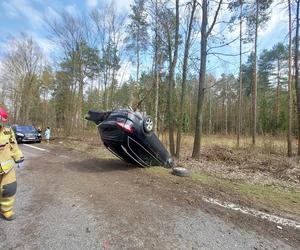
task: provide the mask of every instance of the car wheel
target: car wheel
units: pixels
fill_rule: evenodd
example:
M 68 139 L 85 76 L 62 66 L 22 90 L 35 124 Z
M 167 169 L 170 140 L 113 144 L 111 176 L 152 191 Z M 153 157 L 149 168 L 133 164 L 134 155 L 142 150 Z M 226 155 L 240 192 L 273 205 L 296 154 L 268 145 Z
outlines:
M 153 130 L 153 121 L 151 117 L 149 116 L 147 116 L 144 118 L 143 125 L 145 132 L 149 133 L 150 132 Z
M 177 176 L 184 177 L 186 177 L 190 175 L 190 171 L 188 169 L 181 167 L 174 167 L 172 173 L 173 174 Z
M 174 164 L 172 160 L 172 158 L 169 158 L 165 164 L 165 167 L 168 168 L 173 168 Z

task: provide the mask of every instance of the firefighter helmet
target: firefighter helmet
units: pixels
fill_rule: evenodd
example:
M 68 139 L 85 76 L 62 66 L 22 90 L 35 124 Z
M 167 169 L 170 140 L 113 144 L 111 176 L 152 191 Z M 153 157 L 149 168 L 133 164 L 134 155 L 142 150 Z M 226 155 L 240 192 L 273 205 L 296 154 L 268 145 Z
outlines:
M 8 115 L 6 110 L 0 107 L 0 122 L 7 122 L 8 120 Z

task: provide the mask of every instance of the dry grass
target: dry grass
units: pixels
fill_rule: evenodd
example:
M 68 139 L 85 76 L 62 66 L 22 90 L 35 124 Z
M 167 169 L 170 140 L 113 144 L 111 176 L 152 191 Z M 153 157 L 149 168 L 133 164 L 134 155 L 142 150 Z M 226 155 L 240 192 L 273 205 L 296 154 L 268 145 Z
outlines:
M 237 149 L 236 136 L 232 135 L 203 135 L 200 159 L 196 160 L 191 158 L 194 139 L 193 135 L 184 135 L 182 140 L 181 157 L 176 163 L 194 171 L 204 171 L 210 175 L 235 181 L 237 180 L 246 182 L 255 185 L 261 183 L 265 185 L 278 185 L 286 187 L 295 187 L 300 191 L 300 170 L 299 157 L 296 156 L 297 144 L 296 140 L 293 141 L 294 156 L 290 158 L 286 156 L 287 152 L 287 146 L 286 137 L 280 136 L 276 137 L 270 136 L 257 136 L 256 141 L 256 146 L 253 148 L 251 137 L 242 137 L 239 148 Z M 164 144 L 168 146 L 168 135 L 164 134 L 159 136 Z
M 262 153 L 273 154 L 279 154 L 286 155 L 287 151 L 287 141 L 285 136 L 278 136 L 276 137 L 268 135 L 264 136 L 261 135 L 256 137 L 256 145 L 254 150 L 258 151 Z M 202 146 L 206 147 L 215 146 L 228 147 L 232 149 L 237 149 L 237 142 L 236 135 L 203 135 L 202 142 Z M 89 143 L 99 143 L 99 135 L 97 129 L 84 130 L 84 134 L 80 134 L 68 137 L 68 139 L 72 140 L 83 140 Z M 182 138 L 182 148 L 191 152 L 193 147 L 194 138 L 194 134 L 185 134 Z M 240 142 L 240 149 L 249 149 L 253 150 L 252 142 L 252 138 L 249 136 L 242 136 Z M 159 133 L 159 138 L 168 149 L 169 144 L 168 140 L 168 133 Z M 297 141 L 295 138 L 293 141 L 293 153 L 296 154 L 297 146 Z
M 282 136 L 275 137 L 266 135 L 268 136 L 257 136 L 255 150 L 262 153 L 273 154 L 280 154 L 285 155 L 287 152 L 287 142 L 286 137 Z M 228 147 L 233 149 L 237 148 L 237 140 L 235 135 L 203 135 L 202 142 L 202 146 L 206 147 L 209 146 L 215 146 Z M 182 143 L 182 147 L 186 150 L 190 150 L 192 153 L 192 149 L 194 140 L 194 135 L 187 134 L 183 136 Z M 240 141 L 240 149 L 249 149 L 253 150 L 252 142 L 252 138 L 249 136 L 247 137 L 243 136 Z M 168 134 L 162 134 L 159 136 L 163 143 L 168 146 Z M 297 146 L 297 142 L 295 138 L 293 141 L 293 151 L 296 155 Z

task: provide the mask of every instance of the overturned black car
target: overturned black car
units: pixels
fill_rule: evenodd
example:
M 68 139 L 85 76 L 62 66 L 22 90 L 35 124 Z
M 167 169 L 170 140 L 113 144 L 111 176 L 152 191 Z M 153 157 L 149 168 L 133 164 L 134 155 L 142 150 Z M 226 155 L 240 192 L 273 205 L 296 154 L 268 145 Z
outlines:
M 107 149 L 115 155 L 126 162 L 135 165 L 137 164 L 143 167 L 156 166 L 172 167 L 172 160 L 168 152 L 154 133 L 152 132 L 153 128 L 153 122 L 150 116 L 143 117 L 140 112 L 135 112 L 129 109 L 119 109 L 106 112 L 89 111 L 88 115 L 85 119 L 95 122 L 97 126 L 102 140 Z

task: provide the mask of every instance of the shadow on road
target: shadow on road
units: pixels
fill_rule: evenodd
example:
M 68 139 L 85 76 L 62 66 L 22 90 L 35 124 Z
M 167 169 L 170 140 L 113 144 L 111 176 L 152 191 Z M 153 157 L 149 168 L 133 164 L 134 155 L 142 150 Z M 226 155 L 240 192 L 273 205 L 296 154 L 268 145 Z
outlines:
M 91 159 L 86 159 L 81 161 L 77 161 L 69 162 L 65 164 L 65 167 L 70 170 L 80 172 L 102 172 L 121 171 L 129 171 L 134 169 L 138 167 L 135 166 L 126 164 L 125 162 L 115 159 L 101 159 L 93 158 Z

